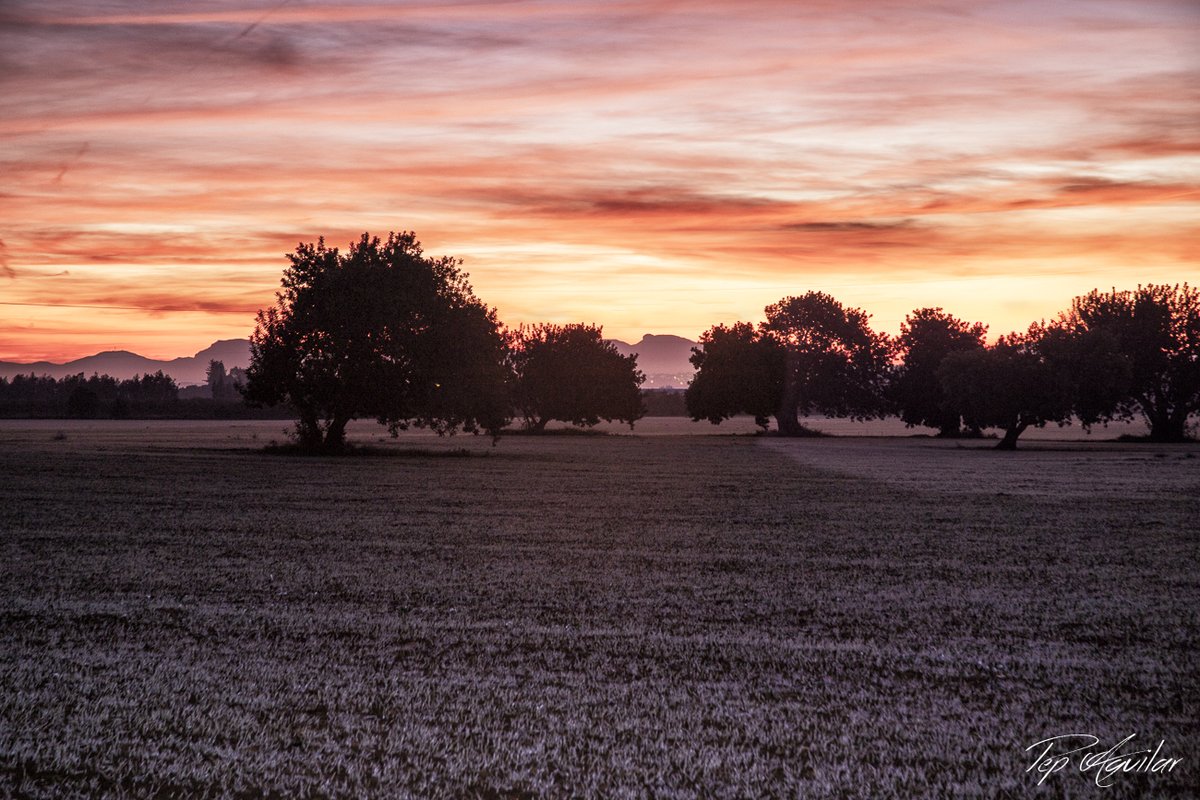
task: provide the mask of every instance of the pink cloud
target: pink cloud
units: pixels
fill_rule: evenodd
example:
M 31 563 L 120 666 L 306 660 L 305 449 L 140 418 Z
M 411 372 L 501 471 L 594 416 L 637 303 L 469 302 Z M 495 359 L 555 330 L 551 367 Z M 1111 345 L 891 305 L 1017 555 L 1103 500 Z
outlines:
M 714 1 L 695 4 L 550 2 L 379 4 L 175 3 L 167 10 L 120 2 L 101 14 L 89 3 L 10 3 L 0 18 L 0 62 L 7 84 L 0 102 L 0 216 L 5 222 L 0 278 L 13 298 L 129 302 L 136 308 L 188 308 L 160 314 L 159 323 L 229 328 L 225 316 L 269 302 L 287 253 L 300 240 L 348 241 L 362 231 L 414 228 L 432 250 L 467 254 L 485 299 L 535 317 L 539 307 L 620 327 L 698 333 L 733 291 L 772 293 L 785 281 L 849 275 L 868 286 L 915 275 L 956 278 L 990 274 L 1037 282 L 1044 271 L 1080 276 L 1081 290 L 1126 262 L 1163 281 L 1195 276 L 1198 171 L 1188 159 L 1200 152 L 1200 64 L 1194 49 L 1200 14 L 1187 2 L 1068 2 L 1035 6 L 1007 3 Z M 104 315 L 76 314 L 80 340 Z M 51 292 L 38 276 L 68 270 Z M 122 315 L 133 339 L 148 335 Z M 593 283 L 591 293 L 578 292 L 581 273 Z M 48 350 L 66 334 L 46 332 Z

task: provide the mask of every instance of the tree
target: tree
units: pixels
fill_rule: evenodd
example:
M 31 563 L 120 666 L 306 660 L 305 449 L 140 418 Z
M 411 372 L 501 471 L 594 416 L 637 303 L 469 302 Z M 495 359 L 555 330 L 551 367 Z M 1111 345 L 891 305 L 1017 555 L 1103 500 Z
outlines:
M 950 404 L 937 374 L 944 359 L 952 353 L 983 349 L 987 326 L 980 323 L 967 323 L 937 308 L 923 308 L 912 311 L 901 326 L 901 333 L 896 342 L 902 361 L 894 376 L 890 389 L 891 399 L 899 411 L 900 417 L 909 427 L 920 425 L 939 429 L 939 436 L 957 436 L 961 430 L 962 416 Z
M 966 349 L 951 353 L 943 359 L 937 374 L 951 408 L 975 426 L 1000 428 L 1005 432 L 996 449 L 1015 450 L 1019 436 L 1030 427 L 1042 427 L 1049 422 L 1066 423 L 1071 417 L 1073 401 L 1070 379 L 1062 367 L 1047 357 L 1041 346 L 1045 332 L 1044 327 L 1034 324 L 1026 334 L 1015 333 L 1002 337 L 991 347 Z
M 231 386 L 235 397 L 241 397 L 243 389 L 247 381 L 246 373 L 245 369 L 238 367 L 232 367 L 227 374 L 227 385 Z
M 206 381 L 210 389 L 213 400 L 219 402 L 231 402 L 239 399 L 239 391 L 233 380 L 232 374 L 226 372 L 223 361 L 217 360 L 211 360 L 206 370 Z
M 701 335 L 699 347 L 693 348 L 690 361 L 697 370 L 686 391 L 685 400 L 688 413 L 696 421 L 706 419 L 715 425 L 741 412 L 753 415 L 758 425 L 767 429 L 770 416 L 778 411 L 782 394 L 784 357 L 782 348 L 777 340 L 762 333 L 749 323 L 739 322 L 732 326 L 716 325 Z
M 1157 441 L 1184 441 L 1189 417 L 1200 412 L 1200 290 L 1186 284 L 1173 286 L 1149 284 L 1130 291 L 1093 292 L 1074 299 L 1069 310 L 1060 315 L 1057 324 L 1075 338 L 1092 337 L 1093 346 L 1109 347 L 1128 363 L 1128 385 L 1117 399 L 1103 393 L 1094 398 L 1090 413 L 1099 420 L 1131 419 L 1140 414 L 1150 426 L 1150 439 Z
M 1101 329 L 1077 331 L 1063 324 L 1060 320 L 1040 327 L 1039 350 L 1064 382 L 1069 393 L 1073 415 L 1088 429 L 1095 424 L 1108 421 L 1114 410 L 1129 394 L 1133 374 L 1129 358 L 1120 350 L 1119 343 L 1109 331 Z
M 543 431 L 550 420 L 559 420 L 579 426 L 594 426 L 601 420 L 627 422 L 631 427 L 645 412 L 640 391 L 645 376 L 637 369 L 636 356 L 622 356 L 612 343 L 604 341 L 600 327 L 581 324 L 563 325 L 539 324 L 518 329 L 511 337 L 512 359 L 515 375 L 514 404 L 529 429 Z
M 706 418 L 716 424 L 736 413 L 752 413 L 764 428 L 768 415 L 774 415 L 781 435 L 802 435 L 808 432 L 799 422 L 798 416 L 818 413 L 864 420 L 884 413 L 883 393 L 891 352 L 889 339 L 870 330 L 867 315 L 859 309 L 847 309 L 830 296 L 819 292 L 809 292 L 801 297 L 787 297 L 765 309 L 767 319 L 756 328 L 742 321 L 729 328 L 718 326 L 706 332 L 691 361 L 699 369 L 689 389 L 688 407 L 694 419 Z
M 366 233 L 344 253 L 323 243 L 298 245 L 283 276 L 275 305 L 259 312 L 251 343 L 251 358 L 244 395 L 254 405 L 288 404 L 298 413 L 297 434 L 303 447 L 341 449 L 349 420 L 372 416 L 394 433 L 411 425 L 430 428 L 439 433 L 486 430 L 495 437 L 508 421 L 508 368 L 505 362 L 506 345 L 494 311 L 477 299 L 457 259 L 426 257 L 413 232 L 390 233 L 385 242 Z
M 797 417 L 816 413 L 862 420 L 882 415 L 884 408 L 884 390 L 893 345 L 886 336 L 872 331 L 868 325 L 869 315 L 858 309 L 844 307 L 828 294 L 810 291 L 801 297 L 788 297 L 766 308 L 766 320 L 760 327 L 763 334 L 776 340 L 784 351 L 783 385 L 776 420 L 781 434 L 799 435 L 805 432 Z

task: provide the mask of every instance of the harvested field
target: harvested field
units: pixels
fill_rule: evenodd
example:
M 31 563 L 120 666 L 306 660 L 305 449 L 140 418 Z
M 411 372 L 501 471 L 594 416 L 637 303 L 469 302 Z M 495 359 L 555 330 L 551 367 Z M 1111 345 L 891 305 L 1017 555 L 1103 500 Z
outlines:
M 263 453 L 283 423 L 0 423 L 0 795 L 550 797 L 1195 797 L 1200 785 L 1200 446 L 1030 441 L 1016 454 L 921 438 L 776 439 L 646 420 L 632 436 L 507 436 L 494 448 L 486 439 L 410 434 L 380 441 L 380 428 L 360 423 L 351 437 L 376 449 L 341 459 Z M 1026 748 L 1047 736 L 1088 732 L 1113 745 L 1130 734 L 1183 761 L 1169 773 L 1116 775 L 1109 790 L 1095 787 L 1094 774 L 1065 769 L 1038 786 Z

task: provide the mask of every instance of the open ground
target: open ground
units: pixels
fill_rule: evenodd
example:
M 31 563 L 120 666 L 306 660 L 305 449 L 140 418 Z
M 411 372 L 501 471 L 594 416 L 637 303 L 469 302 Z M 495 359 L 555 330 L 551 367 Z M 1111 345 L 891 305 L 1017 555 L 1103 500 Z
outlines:
M 162 795 L 214 796 L 611 797 L 1195 797 L 1200 788 L 1200 446 L 1031 440 L 1016 454 L 925 438 L 784 439 L 751 436 L 745 420 L 730 429 L 646 419 L 633 435 L 470 437 L 439 438 L 419 433 L 380 440 L 381 428 L 359 423 L 350 437 L 374 450 L 336 459 L 263 452 L 284 423 L 2 422 L 0 436 L 0 793 L 29 796 Z M 1112 744 L 1131 734 L 1184 760 L 1170 773 L 1116 776 L 1112 789 L 1096 789 L 1094 775 L 1064 770 L 1038 787 L 1026 747 L 1051 735 L 1089 732 Z

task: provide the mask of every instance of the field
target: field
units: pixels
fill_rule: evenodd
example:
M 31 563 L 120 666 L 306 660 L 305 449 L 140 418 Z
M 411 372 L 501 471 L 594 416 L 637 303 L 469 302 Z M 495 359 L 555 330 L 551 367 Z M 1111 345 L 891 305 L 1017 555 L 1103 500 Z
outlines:
M 351 438 L 375 446 L 369 454 L 333 459 L 263 452 L 283 423 L 0 422 L 0 796 L 696 797 L 1196 797 L 1200 791 L 1200 447 L 1035 440 L 1016 453 L 914 437 L 781 440 L 671 420 L 647 420 L 634 435 L 508 436 L 494 448 L 483 438 L 410 435 L 379 441 L 380 428 L 359 423 Z M 1065 769 L 1038 786 L 1027 747 L 1052 735 L 1087 732 L 1112 745 L 1129 735 L 1183 761 L 1169 773 L 1116 775 L 1111 789 L 1096 788 L 1094 774 Z

